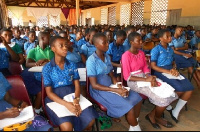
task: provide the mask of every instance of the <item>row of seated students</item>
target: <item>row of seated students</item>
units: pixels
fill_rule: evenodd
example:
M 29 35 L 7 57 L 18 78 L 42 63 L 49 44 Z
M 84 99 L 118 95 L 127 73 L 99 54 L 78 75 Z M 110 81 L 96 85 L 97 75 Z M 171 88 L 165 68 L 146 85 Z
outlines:
M 191 96 L 194 88 L 188 79 L 180 80 L 173 79 L 173 81 L 165 77 L 162 73 L 170 74 L 177 77 L 180 73 L 175 68 L 187 68 L 191 72 L 194 60 L 191 55 L 184 51 L 188 49 L 185 36 L 182 36 L 183 27 L 176 27 L 173 37 L 170 30 L 159 27 L 153 27 L 151 32 L 147 34 L 147 28 L 143 27 L 138 30 L 133 26 L 126 27 L 126 30 L 119 30 L 114 34 L 112 25 L 110 29 L 102 33 L 98 33 L 96 27 L 89 29 L 83 29 L 76 31 L 76 28 L 72 28 L 73 33 L 69 34 L 69 32 L 58 29 L 53 36 L 50 29 L 39 32 L 36 42 L 36 35 L 34 31 L 29 31 L 27 34 L 28 39 L 26 43 L 20 42 L 20 30 L 14 27 L 13 32 L 9 29 L 5 28 L 1 30 L 1 39 L 2 41 L 0 51 L 1 57 L 0 64 L 1 62 L 0 70 L 5 76 L 10 75 L 8 68 L 9 66 L 9 58 L 13 61 L 17 61 L 21 64 L 25 63 L 24 67 L 26 68 L 21 75 L 23 77 L 28 93 L 35 96 L 33 105 L 35 112 L 39 114 L 42 110 L 41 105 L 41 76 L 43 76 L 44 82 L 46 89 L 47 96 L 45 103 L 54 101 L 67 107 L 71 112 L 76 114 L 80 118 L 73 117 L 59 118 L 53 111 L 46 106 L 47 112 L 54 124 L 59 126 L 61 130 L 78 130 L 89 129 L 94 122 L 94 118 L 97 117 L 96 112 L 90 107 L 82 112 L 79 105 L 80 89 L 79 78 L 77 68 L 81 68 L 86 67 L 88 76 L 91 83 L 90 88 L 90 93 L 93 98 L 107 108 L 107 114 L 115 119 L 125 115 L 130 126 L 130 131 L 135 130 L 141 130 L 138 123 L 138 119 L 140 112 L 142 99 L 138 93 L 140 93 L 148 97 L 151 102 L 155 107 L 145 118 L 151 123 L 154 128 L 160 129 L 159 124 L 168 127 L 173 127 L 172 123 L 160 118 L 166 108 L 169 111 L 173 120 L 178 123 L 178 116 L 181 109 L 187 102 Z M 150 87 L 139 87 L 136 82 L 139 81 L 151 82 L 151 86 L 157 86 L 156 77 L 172 86 L 175 90 L 175 96 L 167 98 L 160 97 L 151 92 Z M 145 59 L 145 52 L 142 51 L 142 45 L 151 41 L 160 43 L 151 50 L 151 67 L 154 71 L 151 77 L 150 70 Z M 108 86 L 121 81 L 120 76 L 117 72 L 117 67 L 122 67 L 123 71 L 123 76 L 131 90 L 119 89 L 113 89 Z M 62 100 L 63 96 L 75 92 L 75 96 L 74 103 L 69 103 Z M 42 73 L 31 73 L 27 69 L 36 66 L 44 66 Z M 200 88 L 200 79 L 199 72 L 195 72 L 194 78 Z M 175 108 L 172 108 L 170 104 L 178 98 L 180 98 Z M 196 31 L 194 37 L 196 38 L 195 43 L 199 41 L 199 31 Z M 142 72 L 132 75 L 131 73 L 139 70 Z M 111 93 L 116 91 L 119 95 Z M 12 40 L 12 34 L 14 37 Z

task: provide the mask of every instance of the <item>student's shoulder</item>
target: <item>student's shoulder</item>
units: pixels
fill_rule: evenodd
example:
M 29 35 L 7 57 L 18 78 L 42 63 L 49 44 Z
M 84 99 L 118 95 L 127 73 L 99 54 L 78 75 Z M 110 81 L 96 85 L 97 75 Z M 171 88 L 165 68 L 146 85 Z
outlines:
M 48 70 L 52 69 L 51 63 L 49 62 L 45 65 L 44 66 L 42 70 L 43 71 L 50 71 Z

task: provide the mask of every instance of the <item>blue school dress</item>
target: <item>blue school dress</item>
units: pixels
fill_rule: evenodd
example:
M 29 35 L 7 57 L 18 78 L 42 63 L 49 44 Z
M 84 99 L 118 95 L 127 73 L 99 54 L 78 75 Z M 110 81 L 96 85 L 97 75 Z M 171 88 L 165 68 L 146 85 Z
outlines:
M 152 62 L 156 62 L 157 66 L 168 70 L 172 69 L 172 63 L 174 60 L 174 52 L 172 48 L 168 46 L 166 50 L 161 44 L 159 44 L 151 50 L 151 60 Z M 172 86 L 175 90 L 177 92 L 181 92 L 190 91 L 194 89 L 194 88 L 189 80 L 185 77 L 186 78 L 182 80 L 174 79 L 169 79 L 166 77 L 160 72 L 154 71 L 153 74 L 157 77 L 161 79 L 162 81 L 167 83 Z
M 175 54 L 174 55 L 175 61 L 178 69 L 179 68 L 184 68 L 193 67 L 193 66 L 195 62 L 193 58 L 191 57 L 192 58 L 188 58 L 188 59 L 181 55 Z M 171 47 L 177 48 L 181 47 L 185 47 L 184 46 L 186 42 L 186 40 L 184 38 L 180 37 L 177 39 L 173 37 L 172 38 L 171 44 L 170 42 L 169 45 Z M 186 53 L 187 53 L 187 52 L 183 50 L 179 50 L 179 52 Z
M 9 67 L 9 59 L 10 55 L 6 48 L 0 48 L 0 73 L 1 71 L 3 75 L 6 76 L 11 75 L 11 74 L 8 69 Z
M 124 115 L 128 112 L 138 103 L 142 100 L 142 99 L 139 94 L 133 91 L 131 91 L 129 92 L 129 96 L 126 98 L 123 97 L 111 92 L 97 90 L 92 88 L 91 84 L 90 87 L 90 93 L 93 98 L 107 108 L 107 115 L 116 118 L 122 117 Z M 112 83 L 111 77 L 108 75 L 113 69 L 109 55 L 105 54 L 105 62 L 104 62 L 98 57 L 96 53 L 93 53 L 88 59 L 86 63 L 87 75 L 89 77 L 96 77 L 97 81 L 98 84 L 103 85 L 109 87 Z
M 83 47 L 81 46 L 85 44 L 89 41 L 86 41 L 84 37 L 78 41 L 77 45 L 79 48 Z
M 61 98 L 62 98 L 67 95 L 75 92 L 75 88 L 72 81 L 80 79 L 78 72 L 78 70 L 76 64 L 68 61 L 66 58 L 65 62 L 64 69 L 60 69 L 58 65 L 56 65 L 54 57 L 51 61 L 44 66 L 42 73 L 44 81 L 44 86 L 47 87 L 51 87 L 54 93 Z M 52 122 L 56 125 L 60 125 L 65 122 L 71 122 L 73 125 L 75 131 L 81 131 L 85 129 L 93 119 L 97 117 L 97 113 L 94 110 L 92 106 L 89 107 L 82 111 L 81 115 L 79 117 L 73 116 L 68 116 L 60 118 L 46 105 L 45 105 L 47 112 Z M 54 102 L 47 97 L 46 96 L 45 103 L 46 104 L 52 102 Z
M 22 38 L 18 39 L 17 38 L 13 38 L 12 40 L 11 38 L 11 42 L 14 42 L 19 45 L 21 49 L 24 49 L 24 45 L 27 40 Z
M 26 50 L 26 53 L 24 54 L 28 55 L 29 51 L 34 48 L 35 48 L 35 42 L 31 43 L 30 42 L 26 42 L 24 45 L 24 50 Z
M 6 95 L 7 91 L 11 89 L 11 85 L 9 83 L 0 71 L 0 107 L 1 105 L 0 110 L 0 112 L 3 112 L 7 110 L 7 108 L 12 108 L 13 106 L 4 100 L 4 96 Z M 51 128 L 53 128 L 47 123 L 48 122 L 41 117 L 40 116 L 36 116 L 33 121 L 34 122 L 38 122 L 39 121 L 43 123 L 44 124 L 39 126 L 39 124 L 37 123 L 38 124 L 37 126 L 36 123 L 34 123 L 30 126 L 24 131 L 47 131 Z
M 83 44 L 81 48 L 83 54 L 87 57 L 87 58 L 91 55 L 96 51 L 96 47 L 92 44 L 89 43 L 91 42 L 87 42 L 84 46 Z
M 199 42 L 200 44 L 200 38 L 198 38 L 195 34 L 194 36 L 189 43 L 190 47 L 191 47 L 196 50 L 199 49 L 194 46 L 197 45 Z
M 122 55 L 124 52 L 124 50 L 123 45 L 118 46 L 116 45 L 116 41 L 113 42 L 109 44 L 109 48 L 107 52 L 106 53 L 112 57 L 112 60 L 111 61 L 115 63 L 120 64 L 120 62 Z M 113 67 L 115 76 L 117 76 L 117 67 Z
M 124 49 L 124 53 L 125 52 L 130 49 L 131 46 L 128 40 L 128 38 L 126 38 L 123 44 Z

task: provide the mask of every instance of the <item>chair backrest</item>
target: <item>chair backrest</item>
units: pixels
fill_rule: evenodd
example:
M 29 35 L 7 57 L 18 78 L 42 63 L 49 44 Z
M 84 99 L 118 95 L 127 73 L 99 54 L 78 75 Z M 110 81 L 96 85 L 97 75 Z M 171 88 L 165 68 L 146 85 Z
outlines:
M 42 85 L 41 83 L 42 87 L 42 91 L 41 89 L 42 95 L 42 106 L 44 114 L 45 114 L 49 121 L 50 125 L 54 127 L 55 128 L 60 126 L 58 126 L 54 125 L 52 121 L 50 119 L 48 114 L 47 113 L 45 106 L 45 99 L 47 95 L 46 92 L 44 85 L 43 78 L 42 79 Z
M 196 57 L 197 61 L 200 61 L 200 50 L 196 50 Z
M 9 90 L 9 94 L 14 98 L 20 100 L 22 100 L 28 103 L 28 105 L 32 105 L 27 91 L 23 80 L 21 76 L 17 75 L 13 75 L 11 76 L 7 76 L 6 78 L 11 85 L 13 87 Z
M 147 42 L 143 45 L 142 49 L 145 50 L 150 50 L 154 48 L 154 42 Z
M 9 70 L 12 75 L 20 75 L 23 69 L 22 67 L 18 62 L 10 61 L 9 64 Z
M 97 104 L 102 111 L 106 112 L 107 111 L 106 107 L 105 107 L 94 99 L 94 98 L 91 97 L 89 89 L 90 85 L 90 81 L 88 76 L 87 78 L 87 72 L 86 74 L 86 95 L 88 100 L 89 100 L 93 103 Z

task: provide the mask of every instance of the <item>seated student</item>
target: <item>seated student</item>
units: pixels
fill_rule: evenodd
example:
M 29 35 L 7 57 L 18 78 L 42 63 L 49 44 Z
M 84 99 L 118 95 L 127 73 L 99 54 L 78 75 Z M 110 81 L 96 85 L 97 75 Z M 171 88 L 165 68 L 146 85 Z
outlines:
M 67 59 L 68 60 L 72 62 L 76 63 L 78 68 L 85 68 L 85 65 L 82 61 L 82 57 L 84 61 L 85 60 L 87 59 L 83 57 L 85 57 L 82 53 L 81 55 L 82 51 L 81 50 L 77 45 L 73 46 L 74 44 L 70 42 L 67 36 L 67 33 L 65 32 L 63 32 L 59 34 L 61 37 L 65 38 L 66 42 L 67 40 L 68 46 L 68 52 L 66 57 Z
M 117 81 L 120 81 L 121 79 L 121 74 L 117 74 L 117 67 L 121 67 L 121 64 L 120 63 L 122 55 L 124 52 L 123 44 L 126 38 L 126 32 L 122 30 L 119 30 L 116 34 L 116 41 L 112 42 L 114 43 L 109 44 L 109 48 L 107 52 L 106 53 L 111 56 L 111 62 L 114 70 L 114 74 L 117 79 Z
M 168 30 L 160 30 L 158 34 L 159 35 L 160 43 L 160 44 L 155 47 L 151 50 L 151 67 L 154 71 L 154 75 L 163 81 L 167 83 L 172 86 L 179 97 L 178 103 L 174 109 L 170 108 L 172 106 L 167 107 L 167 109 L 170 113 L 173 120 L 177 123 L 178 121 L 178 117 L 180 112 L 183 107 L 187 102 L 190 98 L 192 94 L 194 88 L 188 79 L 186 78 L 182 80 L 178 79 L 170 79 L 162 74 L 163 73 L 169 74 L 173 76 L 178 76 L 179 74 L 179 72 L 174 68 L 177 66 L 173 66 L 174 62 L 174 52 L 172 48 L 168 45 L 171 41 L 172 40 L 170 31 Z
M 144 52 L 140 50 L 142 46 L 142 39 L 140 34 L 135 32 L 131 33 L 128 37 L 129 43 L 131 44 L 131 48 L 122 55 L 122 59 L 123 75 L 124 79 L 126 80 L 129 87 L 134 91 L 142 94 L 148 97 L 151 103 L 155 105 L 155 107 L 145 118 L 151 123 L 154 128 L 159 129 L 160 129 L 160 126 L 156 123 L 158 123 L 168 128 L 174 127 L 171 123 L 167 121 L 162 119 L 161 116 L 168 105 L 173 101 L 177 99 L 177 95 L 174 97 L 170 97 L 164 98 L 157 95 L 151 91 L 150 87 L 146 86 L 140 87 L 142 86 L 138 86 L 137 81 L 150 82 L 153 87 L 157 87 L 156 77 L 150 75 L 150 71 L 148 68 L 147 62 L 146 61 Z M 133 74 L 131 73 L 136 72 Z
M 14 118 L 20 115 L 20 110 L 28 106 L 27 103 L 16 99 L 10 96 L 9 92 L 8 92 L 11 88 L 11 86 L 7 80 L 6 79 L 0 71 L 0 82 L 1 86 L 0 97 L 0 120 L 2 120 L 6 118 Z M 52 127 L 48 124 L 49 123 L 42 118 L 43 117 L 37 116 L 36 116 L 34 120 L 38 122 L 40 121 L 44 125 L 37 126 L 33 124 L 28 127 L 25 131 L 47 131 Z M 19 108 L 20 106 L 20 109 Z
M 29 27 L 25 27 L 25 34 L 23 38 L 24 39 L 27 41 L 28 41 L 28 34 L 30 30 L 30 28 Z
M 66 59 L 67 52 L 68 49 L 66 43 L 70 43 L 68 42 L 64 38 L 60 37 L 53 37 L 50 41 L 51 48 L 52 50 L 55 54 L 55 58 L 54 58 L 48 63 L 44 66 L 42 73 L 44 81 L 45 91 L 46 89 L 47 96 L 45 100 L 45 104 L 49 103 L 50 102 L 56 102 L 60 104 L 65 106 L 68 110 L 76 115 L 77 116 L 68 116 L 60 118 L 46 105 L 46 109 L 49 116 L 55 125 L 59 125 L 61 131 L 73 131 L 71 130 L 77 131 L 90 130 L 95 121 L 96 113 L 92 107 L 92 106 L 89 107 L 84 110 L 81 110 L 79 103 L 80 97 L 80 88 L 79 79 L 80 79 L 76 65 L 74 63 L 70 62 Z M 63 100 L 63 97 L 71 93 L 75 93 L 75 97 L 73 101 L 74 102 L 68 102 Z
M 154 28 L 150 31 L 152 32 L 147 34 L 147 38 L 151 39 L 151 41 L 155 42 L 159 42 L 159 39 L 157 34 L 159 30 L 158 29 L 157 27 L 152 27 Z
M 118 82 L 117 81 L 112 72 L 113 68 L 111 63 L 110 56 L 105 53 L 108 49 L 108 42 L 105 35 L 101 33 L 97 33 L 93 38 L 93 43 L 96 47 L 96 51 L 89 57 L 86 63 L 87 75 L 89 78 L 91 84 L 89 89 L 90 93 L 90 94 L 94 99 L 105 107 L 107 108 L 107 115 L 108 115 L 114 118 L 118 118 L 123 116 L 124 114 L 126 117 L 127 121 L 130 126 L 129 131 L 141 131 L 140 127 L 138 123 L 138 119 L 140 111 L 141 105 L 141 101 L 142 99 L 138 93 L 124 89 L 123 89 L 120 85 L 118 89 L 109 87 L 111 84 L 115 84 Z
M 8 44 L 12 49 L 19 57 L 19 62 L 18 60 L 19 64 L 24 64 L 25 62 L 24 55 L 23 57 L 23 52 L 19 45 L 17 43 L 13 42 L 11 42 L 12 31 L 8 29 L 4 29 L 6 30 L 2 30 L 2 32 L 1 36 L 5 38 L 6 43 L 8 43 Z M 0 48 L 4 48 L 6 47 L 2 45 L 1 47 L 0 45 Z
M 195 33 L 194 37 L 190 40 L 189 44 L 192 49 L 197 50 L 199 48 L 200 48 L 199 46 L 198 48 L 198 44 L 200 43 L 200 30 L 196 30 L 198 31 L 195 31 Z
M 8 28 L 3 28 L 0 33 L 0 46 L 4 48 L 0 48 L 0 73 L 1 71 L 3 75 L 6 76 L 11 75 L 11 74 L 8 69 L 9 67 L 9 59 L 10 57 L 12 61 L 16 61 L 17 62 L 19 61 L 19 57 L 8 44 L 8 39 L 10 42 L 12 35 L 11 30 L 7 29 Z
M 50 34 L 47 32 L 40 32 L 38 37 L 39 45 L 38 44 L 36 48 L 30 50 L 27 56 L 26 67 L 29 68 L 36 66 L 43 66 L 47 63 L 54 57 L 54 53 L 51 50 L 49 46 L 49 42 Z M 27 89 L 29 94 L 35 96 L 36 96 L 34 103 L 35 112 L 38 114 L 40 114 L 41 110 L 41 73 L 35 72 L 37 73 L 29 72 L 27 68 L 21 74 L 23 78 Z
M 14 28 L 13 34 L 14 36 L 15 37 L 11 39 L 11 42 L 14 42 L 19 45 L 22 50 L 23 50 L 24 44 L 24 43 L 27 41 L 19 36 L 21 36 L 21 32 L 18 28 Z
M 127 28 L 126 26 L 126 31 L 127 37 L 123 44 L 124 50 L 124 52 L 130 49 L 131 46 L 128 41 L 128 35 L 131 33 L 136 31 L 137 30 L 133 27 L 135 26 L 128 26 Z
M 109 44 L 113 43 L 114 40 L 112 31 L 108 30 L 105 32 L 106 38 L 107 36 L 108 42 Z
M 83 38 L 78 41 L 77 46 L 81 48 L 82 46 L 82 45 L 86 44 L 89 40 L 89 36 L 90 38 L 89 33 L 89 29 L 86 29 L 85 32 L 85 36 L 84 34 Z
M 78 45 L 78 41 L 81 40 L 82 36 L 82 32 L 81 31 L 77 31 L 76 33 L 76 37 L 75 40 L 70 41 L 73 43 L 73 47 L 79 46 L 77 47 L 82 48 Z
M 71 38 L 70 40 L 71 42 L 76 39 L 77 28 L 76 30 L 76 28 L 72 28 L 72 33 L 69 34 Z
M 34 48 L 35 48 L 36 44 L 36 36 L 35 31 L 30 31 L 28 34 L 29 39 L 24 45 L 24 49 L 25 55 L 28 55 L 29 51 Z
M 97 30 L 93 28 L 91 28 L 89 32 L 89 37 L 90 35 L 89 40 L 86 44 L 85 44 L 81 46 L 82 53 L 85 57 L 86 58 L 87 58 L 95 52 L 96 48 L 93 44 L 92 41 L 93 37 L 97 32 Z M 86 61 L 87 60 L 82 60 L 85 65 Z
M 148 42 L 151 42 L 151 38 L 150 40 L 147 36 L 147 29 L 146 28 L 142 28 L 141 27 L 140 32 L 142 39 L 142 44 L 143 42 L 142 46 L 146 45 Z M 150 50 L 142 50 L 146 53 L 144 54 L 150 54 Z
M 172 36 L 172 40 L 169 44 L 169 46 L 171 46 L 174 51 L 175 54 L 174 55 L 175 61 L 178 69 L 181 68 L 187 68 L 190 74 L 192 74 L 193 68 L 195 62 L 192 56 L 192 55 L 185 51 L 186 50 L 188 50 L 188 44 L 187 44 L 185 39 L 181 37 L 182 31 L 182 27 L 177 27 L 175 31 L 175 33 L 173 37 Z M 200 88 L 200 74 L 197 70 L 194 74 L 194 79 L 196 82 L 198 87 Z

